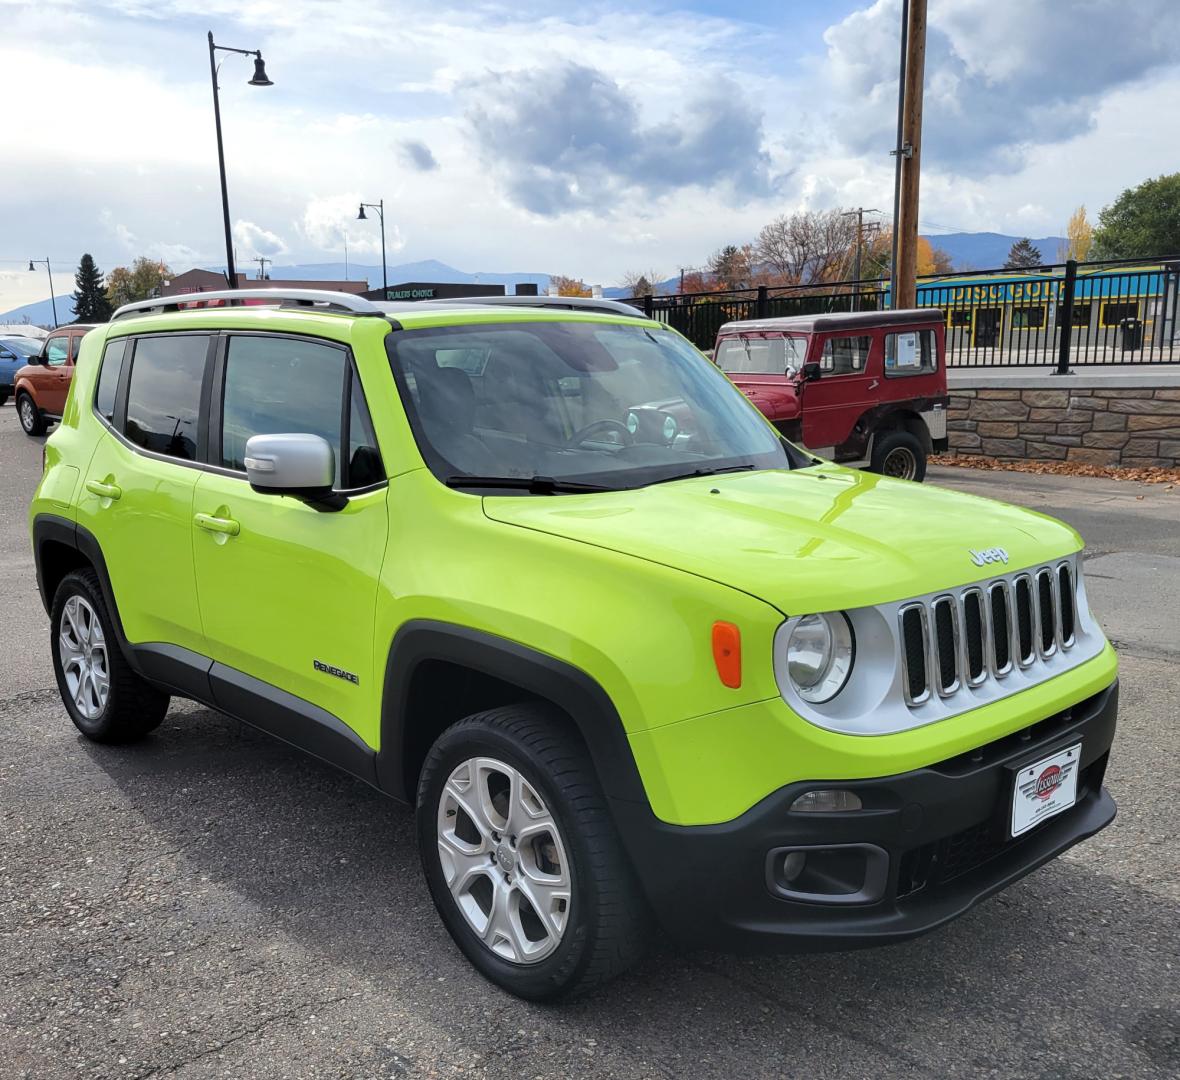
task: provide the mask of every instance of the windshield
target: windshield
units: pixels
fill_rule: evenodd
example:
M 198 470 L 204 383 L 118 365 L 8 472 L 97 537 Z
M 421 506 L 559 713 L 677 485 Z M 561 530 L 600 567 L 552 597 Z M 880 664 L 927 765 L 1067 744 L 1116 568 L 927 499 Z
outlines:
M 0 338 L 0 344 L 7 350 L 20 356 L 35 356 L 40 353 L 42 341 L 33 339 L 13 336 Z
M 797 371 L 803 366 L 807 349 L 807 337 L 731 337 L 722 339 L 717 348 L 716 361 L 721 370 L 729 374 L 784 374 L 789 367 Z
M 747 399 L 686 341 L 671 331 L 596 322 L 537 322 L 403 331 L 387 338 L 392 366 L 419 446 L 433 473 L 458 488 L 466 478 L 533 480 L 527 490 L 550 494 L 556 481 L 614 490 L 683 477 L 737 469 L 798 467 L 808 460 L 778 437 Z

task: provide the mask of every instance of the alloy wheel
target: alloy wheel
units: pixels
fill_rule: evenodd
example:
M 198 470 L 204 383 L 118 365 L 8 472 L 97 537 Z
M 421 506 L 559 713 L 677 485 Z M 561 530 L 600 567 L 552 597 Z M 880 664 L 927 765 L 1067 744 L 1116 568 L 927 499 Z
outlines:
M 26 396 L 21 398 L 20 403 L 20 418 L 22 425 L 26 431 L 32 431 L 35 425 L 36 418 L 32 401 Z
M 86 720 L 95 720 L 101 717 L 106 707 L 110 691 L 110 668 L 106 642 L 101 623 L 95 610 L 85 598 L 74 594 L 65 603 L 59 628 L 59 650 L 61 667 L 69 694 L 75 706 Z
M 466 760 L 452 771 L 443 789 L 437 812 L 437 843 L 444 880 L 466 922 L 487 948 L 506 961 L 523 965 L 538 963 L 551 954 L 560 944 L 571 913 L 571 877 L 567 854 L 556 820 L 535 789 L 516 768 L 493 758 L 479 757 Z

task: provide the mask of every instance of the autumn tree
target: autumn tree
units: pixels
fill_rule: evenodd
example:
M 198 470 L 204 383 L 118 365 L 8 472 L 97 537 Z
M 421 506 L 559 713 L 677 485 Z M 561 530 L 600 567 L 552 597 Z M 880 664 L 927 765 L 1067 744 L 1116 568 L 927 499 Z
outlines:
M 165 281 L 172 277 L 172 272 L 164 262 L 141 256 L 136 258 L 130 267 L 116 267 L 106 276 L 106 296 L 112 308 L 157 296 Z
M 882 229 L 869 240 L 862 252 L 862 278 L 866 280 L 890 278 L 892 253 L 892 229 Z M 922 277 L 953 272 L 954 267 L 950 254 L 941 248 L 937 248 L 925 237 L 918 236 L 915 261 L 915 276 Z
M 1085 261 L 1093 244 L 1093 228 L 1087 218 L 1085 205 L 1081 205 L 1071 215 L 1065 229 L 1066 239 L 1058 248 L 1059 261 L 1074 260 L 1081 262 Z
M 592 289 L 583 280 L 559 274 L 550 276 L 549 283 L 550 290 L 556 289 L 559 296 L 585 297 L 592 297 Z
M 717 290 L 732 290 L 748 288 L 752 285 L 754 253 L 751 245 L 737 246 L 730 243 L 717 251 L 710 257 L 708 268 Z
M 1029 238 L 1025 237 L 1015 242 L 1011 247 L 1004 265 L 1004 269 L 1025 269 L 1039 267 L 1042 263 L 1042 256 L 1040 251 L 1034 246 Z
M 1124 190 L 1112 204 L 1101 211 L 1093 234 L 1093 251 L 1096 258 L 1131 258 L 1175 255 L 1180 252 L 1180 172 L 1145 181 L 1136 188 Z
M 76 289 L 73 295 L 75 321 L 82 323 L 101 323 L 110 320 L 112 308 L 107 296 L 103 275 L 90 254 L 86 253 L 81 256 L 80 263 L 75 275 Z
M 782 284 L 804 284 L 845 279 L 851 270 L 857 227 L 855 218 L 838 209 L 823 211 L 806 210 L 780 216 L 762 228 L 754 246 L 759 258 Z

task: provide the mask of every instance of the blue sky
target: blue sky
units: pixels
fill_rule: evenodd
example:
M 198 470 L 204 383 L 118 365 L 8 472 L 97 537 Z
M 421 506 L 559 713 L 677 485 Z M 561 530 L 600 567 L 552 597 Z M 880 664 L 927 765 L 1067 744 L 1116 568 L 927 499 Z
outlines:
M 435 257 L 467 270 L 555 272 L 611 285 L 630 269 L 668 274 L 700 263 L 725 242 L 747 242 L 772 217 L 803 207 L 891 206 L 899 0 L 853 2 L 666 0 L 564 4 L 493 0 L 97 0 L 0 1 L 3 134 L 9 157 L 0 173 L 0 311 L 45 296 L 44 275 L 27 273 L 27 258 L 50 255 L 64 277 L 86 250 L 107 270 L 141 253 L 163 258 L 176 270 L 223 261 L 205 32 L 227 45 L 263 49 L 275 86 L 261 90 L 245 86 L 252 70 L 246 58 L 226 58 L 221 79 L 231 203 L 240 264 L 259 254 L 283 263 L 341 261 L 346 241 L 353 261 L 375 263 L 379 247 L 375 224 L 355 221 L 357 201 L 385 198 L 391 263 Z M 1059 232 L 1075 205 L 1096 211 L 1126 187 L 1176 167 L 1174 148 L 1180 144 L 1180 44 L 1172 0 L 930 0 L 922 211 L 926 232 L 990 230 L 1036 236 Z

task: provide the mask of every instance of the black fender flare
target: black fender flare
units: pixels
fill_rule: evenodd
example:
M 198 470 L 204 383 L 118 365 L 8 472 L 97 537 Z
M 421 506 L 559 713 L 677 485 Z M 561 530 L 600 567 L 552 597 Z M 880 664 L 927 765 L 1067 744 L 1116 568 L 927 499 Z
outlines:
M 591 676 L 570 664 L 545 653 L 492 634 L 455 624 L 422 619 L 404 623 L 395 635 L 388 654 L 382 700 L 380 750 L 377 757 L 378 786 L 397 799 L 413 804 L 416 792 L 407 790 L 404 749 L 409 725 L 409 697 L 416 668 L 426 661 L 443 661 L 510 683 L 529 695 L 550 702 L 571 718 L 588 748 L 607 799 L 650 805 L 620 717 L 609 696 Z

